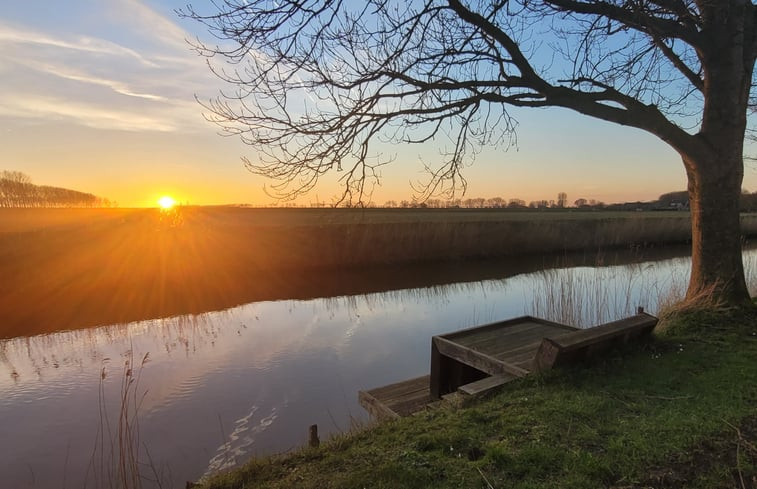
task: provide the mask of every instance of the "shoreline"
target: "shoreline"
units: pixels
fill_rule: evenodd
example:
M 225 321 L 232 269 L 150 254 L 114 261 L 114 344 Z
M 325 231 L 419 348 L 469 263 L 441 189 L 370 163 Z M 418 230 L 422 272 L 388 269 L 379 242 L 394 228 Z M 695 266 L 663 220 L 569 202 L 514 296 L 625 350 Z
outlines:
M 757 308 L 722 311 L 696 311 L 672 315 L 650 343 L 624 347 L 584 364 L 514 381 L 491 395 L 462 408 L 435 409 L 332 438 L 318 448 L 303 447 L 291 453 L 249 460 L 245 465 L 187 487 L 214 489 L 260 488 L 381 487 L 427 488 L 490 487 L 526 488 L 581 487 L 641 488 L 646 487 L 750 487 L 757 479 L 757 418 L 754 414 L 757 374 L 754 362 Z

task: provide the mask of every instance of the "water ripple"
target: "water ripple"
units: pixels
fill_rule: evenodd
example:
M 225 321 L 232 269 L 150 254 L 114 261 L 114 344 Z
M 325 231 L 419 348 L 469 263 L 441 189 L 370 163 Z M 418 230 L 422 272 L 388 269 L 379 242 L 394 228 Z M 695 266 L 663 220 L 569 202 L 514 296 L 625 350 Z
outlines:
M 271 408 L 269 413 L 255 422 L 255 414 L 260 408 L 254 404 L 248 414 L 235 421 L 235 426 L 227 441 L 218 448 L 216 454 L 209 462 L 208 467 L 200 480 L 204 480 L 216 473 L 234 467 L 249 457 L 250 449 L 254 444 L 257 436 L 271 426 L 278 417 L 279 408 L 275 406 Z M 281 407 L 286 408 L 286 401 Z

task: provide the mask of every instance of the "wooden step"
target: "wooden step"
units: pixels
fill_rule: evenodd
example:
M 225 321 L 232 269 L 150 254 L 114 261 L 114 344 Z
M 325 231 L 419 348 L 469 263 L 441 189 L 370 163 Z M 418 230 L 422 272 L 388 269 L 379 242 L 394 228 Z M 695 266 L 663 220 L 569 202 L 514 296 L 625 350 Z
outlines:
M 474 396 L 482 394 L 494 388 L 498 387 L 518 378 L 518 376 L 505 373 L 490 376 L 480 380 L 458 387 L 458 390 L 469 396 Z
M 429 375 L 412 379 L 365 391 L 359 391 L 358 398 L 362 407 L 377 419 L 390 419 L 402 416 L 407 416 L 424 409 L 435 400 L 431 398 L 429 387 Z

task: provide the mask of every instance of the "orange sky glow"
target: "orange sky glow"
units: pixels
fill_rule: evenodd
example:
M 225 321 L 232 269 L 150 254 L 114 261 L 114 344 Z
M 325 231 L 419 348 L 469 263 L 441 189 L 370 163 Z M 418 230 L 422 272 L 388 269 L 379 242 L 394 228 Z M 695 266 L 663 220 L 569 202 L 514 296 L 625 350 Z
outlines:
M 278 203 L 263 190 L 274 182 L 246 171 L 240 157 L 258 158 L 254 151 L 234 138 L 218 136 L 216 127 L 205 120 L 195 97 L 208 100 L 223 86 L 211 75 L 204 62 L 190 50 L 184 39 L 207 35 L 197 26 L 177 18 L 173 9 L 184 6 L 184 0 L 117 0 L 95 3 L 74 0 L 66 3 L 65 13 L 56 1 L 36 2 L 4 2 L 0 8 L 0 70 L 5 88 L 0 96 L 0 141 L 4 156 L 0 170 L 18 170 L 30 175 L 34 183 L 66 187 L 102 196 L 124 207 L 154 207 L 161 195 L 170 195 L 180 203 L 196 205 L 235 204 L 270 205 Z M 679 156 L 657 138 L 639 131 L 593 120 L 564 110 L 520 110 L 512 111 L 519 123 L 517 148 L 484 148 L 464 174 L 469 183 L 466 197 L 498 197 L 531 200 L 555 199 L 558 192 L 567 192 L 569 202 L 582 198 L 610 202 L 656 199 L 661 193 L 686 189 L 685 174 Z M 375 147 L 376 152 L 396 156 L 396 162 L 383 168 L 381 184 L 373 188 L 369 199 L 380 206 L 389 200 L 413 199 L 411 184 L 423 179 L 422 162 L 439 161 L 439 141 L 423 146 Z M 296 201 L 301 205 L 332 202 L 340 195 L 339 174 L 326 175 L 317 189 Z M 744 188 L 757 191 L 757 168 L 746 166 Z

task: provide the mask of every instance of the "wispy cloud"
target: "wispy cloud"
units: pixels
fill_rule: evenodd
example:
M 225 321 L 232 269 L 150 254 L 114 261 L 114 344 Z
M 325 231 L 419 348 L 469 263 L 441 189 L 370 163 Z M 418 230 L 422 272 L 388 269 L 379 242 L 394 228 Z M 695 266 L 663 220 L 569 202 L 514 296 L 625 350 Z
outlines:
M 33 94 L 15 94 L 11 97 L 7 96 L 0 96 L 0 115 L 26 119 L 42 119 L 48 122 L 61 121 L 68 123 L 74 123 L 97 129 L 133 131 L 150 131 L 169 132 L 177 130 L 176 124 L 169 118 L 161 118 L 142 113 L 122 110 L 113 110 L 68 100 L 51 97 L 40 97 Z
M 0 97 L 0 115 L 22 119 L 62 120 L 92 128 L 134 131 L 194 131 L 210 129 L 194 99 L 194 93 L 207 86 L 210 75 L 204 65 L 191 51 L 185 42 L 186 32 L 174 22 L 137 0 L 116 0 L 98 5 L 101 11 L 91 13 L 98 23 L 76 23 L 70 26 L 71 32 L 44 31 L 35 26 L 0 22 L 0 70 L 5 70 L 4 91 L 12 96 Z
M 5 24 L 0 24 L 0 43 L 7 43 L 46 46 L 87 53 L 103 54 L 114 56 L 130 57 L 135 59 L 147 66 L 158 66 L 134 50 L 106 40 L 82 35 L 74 36 L 70 39 L 54 37 L 32 29 L 15 27 Z
M 166 97 L 159 95 L 141 92 L 129 86 L 128 84 L 121 81 L 96 76 L 70 67 L 35 61 L 30 59 L 26 59 L 11 57 L 7 59 L 12 59 L 17 63 L 47 75 L 53 75 L 60 78 L 109 88 L 114 92 L 123 95 L 157 101 L 167 101 Z
M 187 32 L 171 20 L 162 15 L 139 0 L 118 0 L 114 2 L 114 7 L 117 6 L 119 16 L 126 19 L 135 30 L 139 30 L 164 46 L 172 48 L 180 52 L 185 52 L 189 49 L 185 39 L 189 37 Z

